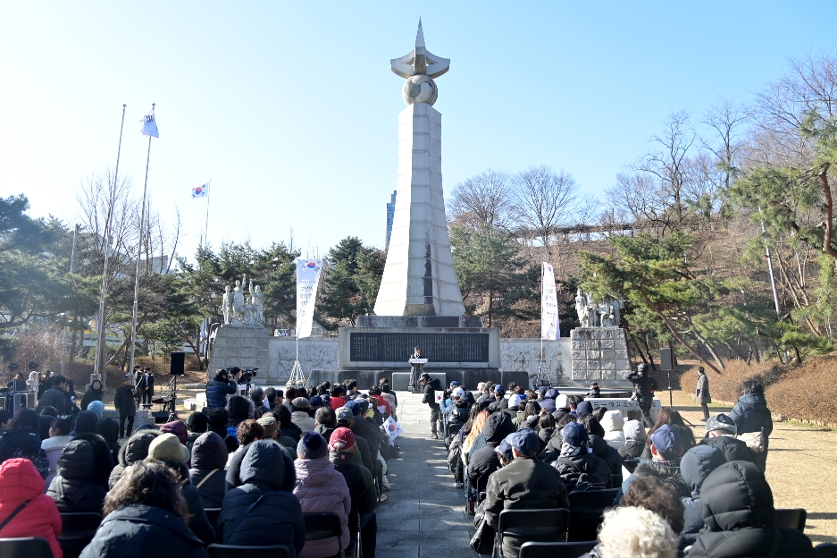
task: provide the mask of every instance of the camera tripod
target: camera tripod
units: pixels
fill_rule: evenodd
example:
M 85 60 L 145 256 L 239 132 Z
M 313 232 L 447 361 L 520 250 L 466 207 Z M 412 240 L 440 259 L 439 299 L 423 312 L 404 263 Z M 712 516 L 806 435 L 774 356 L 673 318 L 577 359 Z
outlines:
M 178 376 L 173 376 L 168 385 L 168 393 L 164 395 L 164 400 L 162 404 L 162 410 L 170 412 L 167 421 L 168 422 L 172 422 L 180 419 L 176 410 L 176 400 L 177 380 Z

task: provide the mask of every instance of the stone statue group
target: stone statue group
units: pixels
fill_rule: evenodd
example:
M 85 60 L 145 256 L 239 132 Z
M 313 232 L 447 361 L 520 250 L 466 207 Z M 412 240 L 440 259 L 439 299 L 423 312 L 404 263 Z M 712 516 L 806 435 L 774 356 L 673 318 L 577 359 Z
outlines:
M 245 299 L 243 285 L 247 284 L 246 274 L 241 281 L 236 280 L 232 292 L 230 285 L 226 286 L 222 301 L 222 309 L 224 324 L 235 325 L 263 325 L 263 296 L 258 285 L 254 286 L 251 278 L 249 282 L 249 298 Z
M 596 304 L 593 297 L 592 293 L 583 293 L 579 288 L 575 300 L 575 307 L 582 327 L 619 327 L 620 319 L 619 311 L 624 307 L 624 301 L 615 299 Z

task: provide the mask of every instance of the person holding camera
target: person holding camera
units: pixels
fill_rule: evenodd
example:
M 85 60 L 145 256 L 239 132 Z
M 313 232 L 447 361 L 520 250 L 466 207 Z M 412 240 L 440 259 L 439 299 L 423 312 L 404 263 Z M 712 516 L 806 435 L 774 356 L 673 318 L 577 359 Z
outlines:
M 219 369 L 214 378 L 208 381 L 205 390 L 206 394 L 207 408 L 226 408 L 227 404 L 227 395 L 235 394 L 237 390 L 237 383 L 229 378 L 231 371 L 235 377 L 236 371 L 239 378 L 241 374 L 240 368 L 235 367 L 229 370 L 225 369 Z
M 654 426 L 654 421 L 651 420 L 650 414 L 650 410 L 653 404 L 654 391 L 659 389 L 657 382 L 649 375 L 647 363 L 642 363 L 637 366 L 637 371 L 628 375 L 626 378 L 634 384 L 635 394 L 636 399 L 642 413 L 646 428 Z

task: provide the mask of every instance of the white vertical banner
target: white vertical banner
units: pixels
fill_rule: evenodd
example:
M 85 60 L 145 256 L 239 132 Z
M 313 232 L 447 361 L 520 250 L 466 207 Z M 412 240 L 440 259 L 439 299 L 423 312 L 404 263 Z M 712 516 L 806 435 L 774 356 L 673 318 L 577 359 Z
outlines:
M 297 274 L 296 329 L 297 339 L 311 336 L 313 321 L 317 288 L 322 269 L 322 260 L 308 259 L 297 259 Z
M 541 339 L 546 340 L 559 340 L 560 330 L 559 314 L 557 300 L 557 291 L 556 287 L 553 267 L 548 262 L 542 262 L 542 287 L 541 316 Z

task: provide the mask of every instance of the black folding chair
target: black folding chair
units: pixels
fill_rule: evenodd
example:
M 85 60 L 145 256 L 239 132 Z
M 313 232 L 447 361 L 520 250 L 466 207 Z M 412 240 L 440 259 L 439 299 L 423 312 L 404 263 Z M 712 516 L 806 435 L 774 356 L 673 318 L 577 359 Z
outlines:
M 0 539 L 0 557 L 8 557 L 13 558 L 17 557 L 34 558 L 53 558 L 53 554 L 50 546 L 47 540 L 39 537 L 26 537 L 24 538 L 6 538 Z
M 800 508 L 794 509 L 776 509 L 776 527 L 782 527 L 795 529 L 803 533 L 804 531 L 807 519 L 807 510 Z
M 513 536 L 525 542 L 555 542 L 564 541 L 570 517 L 570 511 L 562 508 L 554 509 L 512 510 L 505 510 L 500 513 L 497 532 L 497 543 L 495 547 L 495 556 L 502 556 L 502 544 L 504 536 Z
M 74 513 L 66 512 L 60 514 L 62 525 L 62 534 L 57 538 L 65 558 L 77 558 L 83 549 L 92 539 L 102 520 L 102 515 L 94 512 L 76 512 Z
M 819 545 L 815 546 L 815 550 L 819 558 L 837 558 L 837 544 L 833 543 L 820 543 Z
M 338 553 L 334 557 L 341 557 L 345 556 L 344 550 L 342 544 L 342 528 L 339 516 L 335 513 L 327 512 L 322 513 L 303 513 L 306 531 L 306 541 L 321 540 L 336 537 L 338 545 Z
M 602 521 L 602 515 L 605 509 L 613 506 L 613 502 L 619 489 L 610 489 L 572 492 L 569 494 L 570 506 L 572 512 L 569 523 L 567 541 L 594 541 L 597 537 L 597 529 Z
M 590 551 L 597 545 L 597 541 L 578 541 L 576 542 L 528 542 L 523 544 L 520 551 L 519 558 L 576 558 Z
M 620 472 L 620 474 L 615 474 L 611 475 L 612 487 L 613 488 L 620 488 L 623 482 L 623 476 Z
M 217 522 L 222 509 L 223 508 L 204 508 L 204 511 L 210 524 L 213 528 L 217 528 Z
M 212 544 L 208 547 L 209 558 L 291 558 L 291 553 L 287 547 L 282 545 L 266 546 L 252 546 Z

